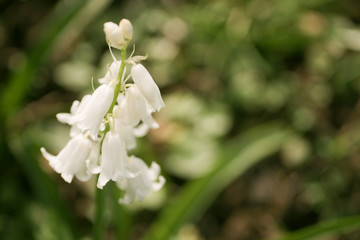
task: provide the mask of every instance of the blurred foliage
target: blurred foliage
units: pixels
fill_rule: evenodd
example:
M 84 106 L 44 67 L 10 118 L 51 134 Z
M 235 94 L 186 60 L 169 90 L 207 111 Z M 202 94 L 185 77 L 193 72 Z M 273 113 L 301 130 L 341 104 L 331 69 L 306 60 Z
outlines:
M 328 240 L 360 239 L 360 231 L 350 226 L 358 226 L 358 218 L 346 218 L 360 213 L 360 105 L 359 101 L 360 81 L 360 4 L 355 0 L 272 0 L 176 1 L 172 0 L 152 1 L 68 0 L 56 1 L 35 0 L 31 1 L 0 1 L 0 114 L 0 239 L 90 239 L 94 212 L 94 180 L 87 183 L 76 181 L 69 185 L 63 181 L 40 156 L 39 147 L 44 145 L 52 152 L 60 151 L 68 139 L 68 128 L 55 121 L 55 113 L 68 111 L 72 101 L 92 91 L 91 81 L 103 76 L 110 60 L 102 29 L 104 22 L 128 18 L 133 22 L 136 53 L 150 55 L 144 63 L 160 87 L 167 107 L 155 116 L 161 127 L 139 142 L 135 153 L 149 162 L 155 161 L 160 164 L 167 179 L 166 189 L 152 195 L 142 203 L 126 207 L 116 204 L 119 193 L 111 185 L 105 188 L 106 202 L 105 217 L 107 225 L 105 239 L 139 239 L 143 236 L 156 239 L 257 239 L 270 239 L 315 224 L 306 234 L 331 230 Z M 258 153 L 254 158 L 242 155 L 248 151 Z M 222 170 L 231 165 L 232 173 Z M 271 138 L 286 132 L 283 138 Z M 343 219 L 332 225 L 334 219 Z

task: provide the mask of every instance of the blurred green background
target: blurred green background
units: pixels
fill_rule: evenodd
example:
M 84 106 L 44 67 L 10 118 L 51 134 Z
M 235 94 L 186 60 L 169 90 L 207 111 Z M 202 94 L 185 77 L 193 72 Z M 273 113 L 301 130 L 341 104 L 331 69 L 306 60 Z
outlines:
M 324 230 L 322 239 L 331 240 L 360 239 L 360 218 L 346 218 L 360 214 L 360 2 L 356 0 L 222 0 L 185 1 L 167 0 L 158 1 L 64 0 L 25 0 L 21 1 L 0 1 L 0 227 L 0 239 L 92 239 L 95 205 L 95 178 L 85 184 L 76 180 L 69 184 L 65 183 L 40 155 L 39 147 L 44 146 L 54 153 L 58 152 L 68 140 L 69 127 L 56 122 L 55 113 L 69 111 L 72 101 L 92 91 L 91 78 L 97 87 L 97 79 L 105 74 L 107 64 L 111 62 L 103 31 L 103 23 L 108 21 L 119 22 L 121 18 L 129 18 L 133 22 L 136 54 L 150 56 L 144 63 L 161 89 L 167 107 L 155 116 L 161 127 L 138 141 L 138 147 L 134 153 L 149 163 L 154 160 L 160 164 L 167 182 L 163 190 L 148 197 L 143 203 L 126 206 L 116 204 L 119 193 L 111 184 L 105 188 L 104 239 L 249 240 L 274 239 L 308 226 L 333 220 L 330 225 L 315 225 L 315 232 Z

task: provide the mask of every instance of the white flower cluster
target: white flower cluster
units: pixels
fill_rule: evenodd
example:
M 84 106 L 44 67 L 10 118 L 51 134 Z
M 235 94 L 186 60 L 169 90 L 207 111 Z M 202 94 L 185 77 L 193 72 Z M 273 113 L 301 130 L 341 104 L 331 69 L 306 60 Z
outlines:
M 132 26 L 129 20 L 123 18 L 118 25 L 112 22 L 104 23 L 104 30 L 111 52 L 111 47 L 120 49 L 122 54 L 121 61 L 116 60 L 112 53 L 114 60 L 104 77 L 99 80 L 100 86 L 90 95 L 84 96 L 81 101 L 74 101 L 69 113 L 57 113 L 57 119 L 62 123 L 69 124 L 71 128 L 70 133 L 71 139 L 56 157 L 41 148 L 42 156 L 47 159 L 54 170 L 60 174 L 65 181 L 70 183 L 75 175 L 80 181 L 86 181 L 94 174 L 99 174 L 98 178 L 97 187 L 102 189 L 109 180 L 115 181 L 118 187 L 125 191 L 125 196 L 118 201 L 122 203 L 130 203 L 136 200 L 140 201 L 152 191 L 160 190 L 165 182 L 164 176 L 160 176 L 160 167 L 154 161 L 149 168 L 141 159 L 134 156 L 128 156 L 127 151 L 136 147 L 136 137 L 144 136 L 150 128 L 158 128 L 158 124 L 153 118 L 151 114 L 165 106 L 158 87 L 145 67 L 138 62 L 146 57 L 137 56 L 126 59 L 126 48 L 132 37 Z M 127 65 L 131 67 L 129 76 L 125 78 Z M 133 79 L 133 83 L 128 83 L 129 79 Z

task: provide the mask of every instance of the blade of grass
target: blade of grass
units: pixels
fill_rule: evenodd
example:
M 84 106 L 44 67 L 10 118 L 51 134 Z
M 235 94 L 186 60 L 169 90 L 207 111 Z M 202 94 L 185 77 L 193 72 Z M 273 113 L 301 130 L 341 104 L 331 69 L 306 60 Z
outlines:
M 280 238 L 275 239 L 278 240 L 305 240 L 316 239 L 338 233 L 349 231 L 360 228 L 360 215 L 356 215 L 358 216 L 353 216 L 334 220 L 321 222 L 316 224 L 299 230 L 288 234 Z
M 290 131 L 283 129 L 278 125 L 274 124 L 260 126 L 243 133 L 237 138 L 223 146 L 223 150 L 218 165 L 206 176 L 200 179 L 192 181 L 186 184 L 183 189 L 174 200 L 170 202 L 160 214 L 156 222 L 152 225 L 144 239 L 164 240 L 169 239 L 175 234 L 182 224 L 188 221 L 194 221 L 203 214 L 213 201 L 226 186 L 252 166 L 268 156 L 279 150 L 283 143 L 288 140 L 291 135 Z

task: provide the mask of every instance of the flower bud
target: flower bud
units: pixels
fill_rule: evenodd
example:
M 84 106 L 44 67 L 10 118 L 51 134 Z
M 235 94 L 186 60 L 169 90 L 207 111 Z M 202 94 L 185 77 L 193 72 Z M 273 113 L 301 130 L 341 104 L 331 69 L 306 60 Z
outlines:
M 121 32 L 120 26 L 112 22 L 106 22 L 104 25 L 104 30 L 106 37 L 107 40 L 110 45 L 111 46 L 115 48 L 122 49 L 126 44 L 126 42 Z
M 124 38 L 124 39 L 129 40 L 131 40 L 133 35 L 133 28 L 131 23 L 127 18 L 126 20 L 125 18 L 121 20 L 119 24 L 120 30 L 121 33 Z

